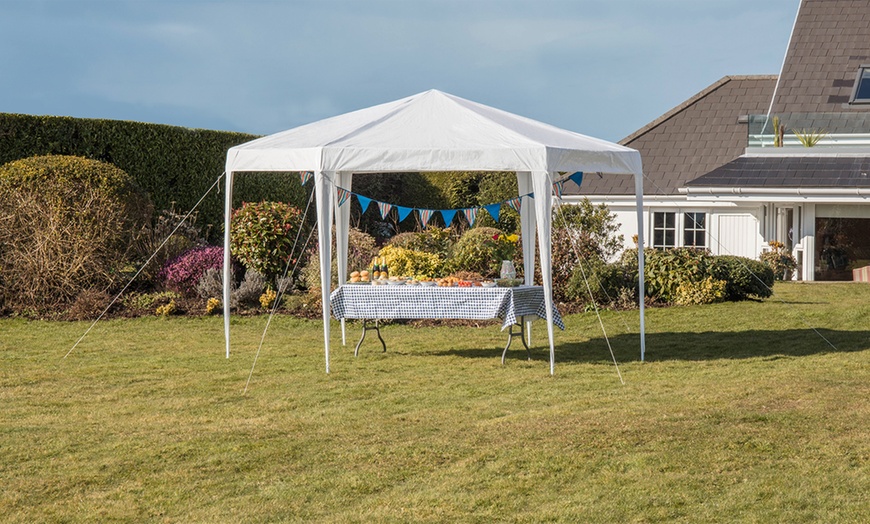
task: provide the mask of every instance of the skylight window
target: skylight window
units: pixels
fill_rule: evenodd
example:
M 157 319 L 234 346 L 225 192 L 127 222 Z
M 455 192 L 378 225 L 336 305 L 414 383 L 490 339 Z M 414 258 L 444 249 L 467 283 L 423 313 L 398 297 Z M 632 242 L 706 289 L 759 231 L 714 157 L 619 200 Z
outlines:
M 859 70 L 858 76 L 852 98 L 852 103 L 870 103 L 870 66 L 862 66 Z

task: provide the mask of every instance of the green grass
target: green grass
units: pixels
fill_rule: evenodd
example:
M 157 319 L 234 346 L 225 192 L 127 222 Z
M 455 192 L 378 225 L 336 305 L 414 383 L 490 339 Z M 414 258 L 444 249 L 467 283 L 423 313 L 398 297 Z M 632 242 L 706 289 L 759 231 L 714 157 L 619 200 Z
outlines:
M 0 333 L 0 522 L 25 522 L 865 522 L 870 521 L 870 440 L 869 427 L 870 286 L 855 284 L 777 284 L 777 298 L 759 302 L 648 310 L 647 362 L 638 362 L 637 311 L 602 315 L 626 384 L 621 386 L 594 314 L 568 316 L 566 332 L 557 332 L 556 376 L 549 376 L 543 324 L 536 324 L 532 362 L 521 349 L 511 349 L 505 367 L 499 364 L 505 338 L 497 326 L 420 328 L 393 324 L 382 329 L 390 350 L 383 354 L 375 338 L 367 338 L 358 359 L 352 356 L 360 325 L 351 325 L 346 348 L 334 323 L 332 374 L 324 374 L 321 322 L 275 317 L 246 395 L 242 394 L 266 320 L 265 316 L 233 319 L 233 357 L 225 360 L 220 318 L 149 318 L 101 322 L 66 360 L 62 358 L 90 324 L 1 320 Z

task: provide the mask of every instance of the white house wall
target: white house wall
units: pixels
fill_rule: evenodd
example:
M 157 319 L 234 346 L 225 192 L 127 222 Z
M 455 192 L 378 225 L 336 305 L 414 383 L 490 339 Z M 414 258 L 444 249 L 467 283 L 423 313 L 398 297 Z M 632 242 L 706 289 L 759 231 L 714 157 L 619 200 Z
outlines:
M 757 259 L 765 243 L 762 227 L 763 223 L 763 208 L 761 204 L 752 204 L 739 207 L 732 203 L 717 201 L 706 202 L 700 201 L 688 202 L 678 197 L 664 198 L 646 197 L 644 209 L 645 237 L 649 246 L 653 237 L 653 212 L 674 212 L 679 215 L 688 212 L 699 212 L 707 214 L 707 246 L 713 255 L 728 254 Z M 615 216 L 616 221 L 620 226 L 618 233 L 623 236 L 623 248 L 627 249 L 636 247 L 633 239 L 637 232 L 637 227 L 634 203 L 627 200 L 602 197 L 588 197 L 594 205 L 605 204 Z M 681 229 L 677 234 L 677 244 L 682 245 L 683 238 Z M 576 202 L 576 199 L 566 199 L 566 203 Z

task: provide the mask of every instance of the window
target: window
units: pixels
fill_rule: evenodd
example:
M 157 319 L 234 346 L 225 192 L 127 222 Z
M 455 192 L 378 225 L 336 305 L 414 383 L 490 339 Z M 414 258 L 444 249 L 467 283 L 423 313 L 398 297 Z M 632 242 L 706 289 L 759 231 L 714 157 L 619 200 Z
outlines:
M 705 223 L 706 213 L 701 213 L 688 212 L 684 214 L 684 246 L 702 248 L 706 247 L 706 227 Z
M 652 247 L 659 249 L 678 247 L 684 247 L 707 248 L 706 237 L 706 213 L 696 212 L 679 213 L 675 212 L 653 212 Z M 677 242 L 681 239 L 676 233 L 682 231 L 682 243 Z
M 860 67 L 852 96 L 851 103 L 870 103 L 870 66 L 865 65 Z
M 653 248 L 659 248 L 676 247 L 676 213 L 672 212 L 655 212 L 653 215 Z

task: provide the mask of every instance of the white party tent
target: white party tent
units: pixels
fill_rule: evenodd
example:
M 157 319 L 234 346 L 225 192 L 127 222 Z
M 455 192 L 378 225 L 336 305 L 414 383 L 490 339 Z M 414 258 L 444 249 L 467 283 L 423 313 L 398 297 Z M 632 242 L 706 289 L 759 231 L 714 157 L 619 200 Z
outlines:
M 642 207 L 642 166 L 639 151 L 561 129 L 432 89 L 410 97 L 337 116 L 257 139 L 228 149 L 226 165 L 224 289 L 224 318 L 227 358 L 230 351 L 230 225 L 234 173 L 274 171 L 289 172 L 309 171 L 314 173 L 321 268 L 324 337 L 326 372 L 330 371 L 330 338 L 331 226 L 335 223 L 339 282 L 346 282 L 349 217 L 350 205 L 337 206 L 337 187 L 351 189 L 353 176 L 391 172 L 485 171 L 516 172 L 520 195 L 533 194 L 534 205 L 523 205 L 520 209 L 526 284 L 530 284 L 533 273 L 535 237 L 537 233 L 546 308 L 550 355 L 550 373 L 554 372 L 553 316 L 551 262 L 551 214 L 553 185 L 559 173 L 592 172 L 635 175 L 639 245 L 643 246 Z M 641 359 L 644 353 L 643 272 L 641 268 Z M 643 253 L 640 249 L 640 264 L 643 269 Z

